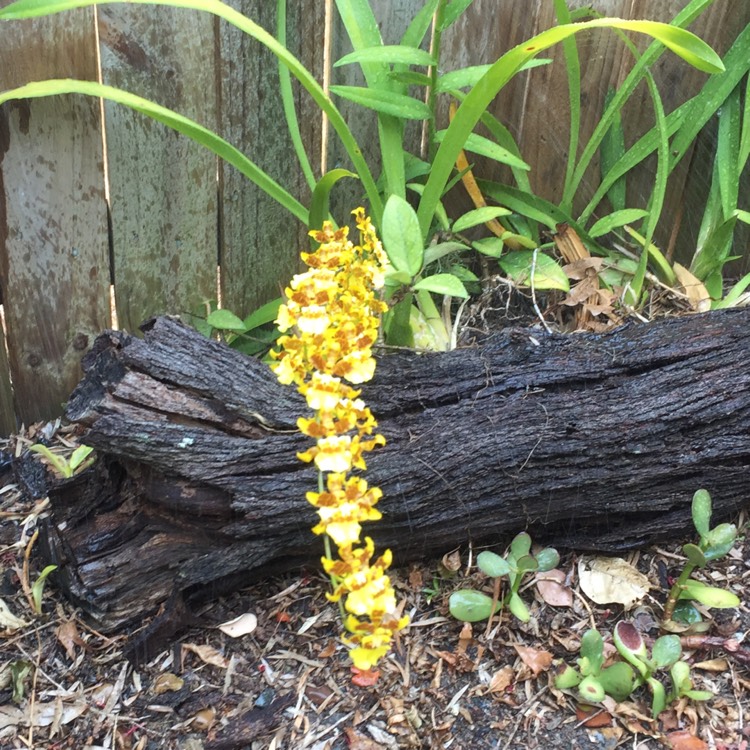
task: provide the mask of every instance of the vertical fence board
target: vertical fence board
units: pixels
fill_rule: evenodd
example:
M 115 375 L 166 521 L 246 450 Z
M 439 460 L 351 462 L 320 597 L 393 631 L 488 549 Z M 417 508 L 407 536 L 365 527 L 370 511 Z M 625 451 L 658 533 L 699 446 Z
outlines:
M 381 169 L 380 149 L 376 112 L 334 96 L 334 101 L 342 113 L 354 135 L 375 177 L 379 176 Z M 411 21 L 423 4 L 422 0 L 379 0 L 371 4 L 385 44 L 398 44 Z M 337 195 L 334 212 L 335 218 L 342 222 L 347 220 L 348 211 L 364 200 L 361 188 L 347 184 L 345 189 Z M 352 50 L 345 27 L 338 14 L 334 13 L 331 56 L 332 63 Z M 331 84 L 362 86 L 366 84 L 359 65 L 353 64 L 333 69 Z M 329 153 L 328 170 L 340 166 L 351 168 L 349 160 L 335 133 L 331 133 L 329 141 Z M 422 122 L 406 122 L 404 140 L 405 150 L 418 156 L 421 137 Z M 414 89 L 414 95 L 419 96 L 422 89 Z
M 138 113 L 109 102 L 105 106 L 116 305 L 120 326 L 133 332 L 146 318 L 158 313 L 188 313 L 200 306 L 203 300 L 216 297 L 217 236 L 216 159 L 210 152 L 184 137 Z M 98 10 L 103 82 L 129 90 L 189 117 L 211 129 L 216 129 L 216 89 L 214 55 L 214 18 L 208 14 L 190 10 L 117 4 L 103 6 Z
M 11 386 L 9 363 L 4 338 L 4 330 L 0 324 L 0 437 L 14 432 L 17 427 L 13 399 L 13 394 Z M 4 224 L 2 213 L 2 208 L 0 208 L 0 227 Z M 0 171 L 0 193 L 2 193 L 2 173 Z M 0 123 L 3 117 L 0 113 Z M 0 134 L 0 142 L 3 140 Z M 0 206 L 4 205 L 0 200 Z
M 232 167 L 221 163 L 222 250 L 222 305 L 243 317 L 264 302 L 278 296 L 280 288 L 298 268 L 298 252 L 306 243 L 306 227 Z M 229 24 L 222 23 L 220 29 L 222 108 L 222 135 L 263 169 L 305 205 L 309 206 L 311 194 L 296 157 L 286 123 L 279 91 L 278 63 L 274 55 L 256 41 Z M 288 2 L 287 19 L 287 46 L 319 80 L 322 74 L 324 3 Z M 293 79 L 300 126 L 314 172 L 318 177 L 320 145 L 320 112 Z M 262 0 L 237 0 L 229 4 L 276 36 L 276 4 Z
M 0 168 L 4 185 L 0 215 L 0 277 L 18 419 L 26 423 L 59 415 L 64 402 L 80 377 L 79 361 L 92 339 L 109 322 L 106 211 L 103 191 L 101 133 L 98 102 L 81 96 L 6 103 L 0 112 Z M 4 25 L 0 64 L 0 89 L 48 77 L 97 78 L 93 9 L 82 9 L 47 18 Z
M 489 109 L 514 133 L 524 158 L 531 166 L 530 181 L 537 194 L 556 203 L 561 198 L 569 140 L 568 95 L 562 45 L 556 45 L 541 56 L 553 58 L 553 64 L 519 74 L 498 96 Z M 442 58 L 445 70 L 494 61 L 507 50 L 555 24 L 555 18 L 551 2 L 511 3 L 499 14 L 495 0 L 477 0 L 444 37 Z M 612 31 L 600 30 L 577 34 L 581 64 L 583 102 L 580 131 L 581 149 L 587 141 L 601 115 L 607 89 L 620 83 L 633 64 L 633 57 Z M 750 4 L 742 0 L 719 0 L 689 28 L 715 47 L 721 55 L 727 49 L 740 29 L 750 21 Z M 667 51 L 652 69 L 667 112 L 698 92 L 706 76 Z M 589 7 L 609 16 L 669 21 L 685 6 L 684 0 L 666 0 L 657 4 L 649 0 L 576 0 L 567 4 L 572 8 Z M 671 217 L 676 215 L 681 205 L 690 205 L 702 213 L 701 184 L 683 190 L 691 155 L 672 175 L 669 194 L 657 235 L 657 243 L 667 244 L 672 228 Z M 627 146 L 654 124 L 653 105 L 643 82 L 623 111 Z M 653 186 L 655 163 L 653 159 L 628 177 L 628 196 L 630 205 L 645 206 Z M 577 193 L 574 208 L 581 210 L 599 183 L 598 159 L 595 158 Z M 493 163 L 478 159 L 477 176 L 495 180 L 510 179 L 507 171 Z M 689 168 L 698 183 L 711 175 L 704 161 Z M 631 36 L 642 51 L 649 41 L 644 35 Z M 456 199 L 465 207 L 466 199 L 461 195 Z M 693 243 L 698 228 L 691 227 Z

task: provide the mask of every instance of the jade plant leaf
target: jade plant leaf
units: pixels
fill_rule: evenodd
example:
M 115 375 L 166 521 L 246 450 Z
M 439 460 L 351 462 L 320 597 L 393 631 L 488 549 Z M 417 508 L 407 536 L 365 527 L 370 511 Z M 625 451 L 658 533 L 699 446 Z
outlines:
M 560 558 L 559 554 L 556 549 L 549 547 L 551 548 L 545 548 L 536 554 L 536 558 L 538 565 L 538 570 L 541 572 L 546 572 L 551 570 L 559 564 Z
M 603 647 L 603 640 L 601 634 L 596 629 L 590 629 L 582 636 L 580 651 L 582 659 L 588 659 L 588 672 L 592 674 L 599 673 L 604 662 Z
M 500 556 L 490 551 L 482 551 L 477 558 L 477 565 L 485 574 L 491 577 L 496 578 L 510 574 L 511 568 L 507 561 Z
M 510 596 L 508 602 L 508 607 L 513 615 L 523 622 L 528 622 L 530 619 L 530 613 L 526 605 L 517 593 L 513 592 Z
M 652 649 L 652 659 L 653 663 L 656 668 L 666 668 L 670 667 L 678 661 L 682 654 L 682 649 L 680 640 L 678 636 L 669 634 L 659 637 L 654 643 Z
M 618 702 L 624 701 L 632 692 L 634 688 L 635 675 L 631 666 L 624 662 L 617 662 L 601 671 L 599 676 L 599 680 L 605 692 Z
M 532 541 L 530 535 L 526 532 L 520 532 L 511 542 L 510 549 L 513 556 L 517 560 L 526 555 L 528 555 L 531 549 L 531 545 Z
M 449 609 L 451 614 L 455 619 L 466 622 L 477 622 L 488 618 L 493 612 L 492 606 L 493 602 L 492 598 L 485 594 L 471 589 L 455 591 L 450 597 L 449 602 Z
M 691 510 L 692 510 L 692 517 L 694 525 L 701 539 L 709 534 L 709 527 L 712 510 L 712 506 L 710 494 L 704 489 L 700 489 L 694 493 Z
M 578 686 L 578 691 L 581 699 L 587 702 L 596 703 L 604 700 L 606 693 L 599 679 L 593 675 L 589 675 L 582 680 Z
M 702 540 L 705 544 L 704 554 L 707 560 L 712 560 L 720 558 L 727 554 L 732 547 L 736 539 L 737 534 L 737 530 L 734 524 L 723 523 L 711 530 Z
M 703 551 L 698 545 L 691 543 L 683 545 L 683 552 L 691 565 L 702 568 L 707 564 L 707 560 Z
M 733 593 L 716 587 L 712 587 L 699 581 L 691 579 L 686 582 L 680 595 L 680 599 L 688 599 L 695 600 L 709 607 L 718 608 L 737 608 L 740 604 L 740 599 Z

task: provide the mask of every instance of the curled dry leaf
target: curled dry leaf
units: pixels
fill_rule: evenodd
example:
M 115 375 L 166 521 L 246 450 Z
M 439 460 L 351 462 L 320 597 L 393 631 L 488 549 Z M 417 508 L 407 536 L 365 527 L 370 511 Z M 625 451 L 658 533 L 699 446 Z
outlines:
M 57 639 L 63 646 L 67 654 L 71 661 L 75 661 L 76 657 L 76 653 L 75 646 L 85 647 L 85 642 L 80 638 L 74 618 L 69 620 L 65 620 L 61 623 L 56 632 Z
M 229 659 L 225 657 L 216 649 L 208 645 L 204 645 L 188 643 L 182 643 L 183 656 L 186 651 L 196 654 L 201 660 L 207 664 L 223 668 L 227 667 L 229 663 Z
M 252 613 L 245 613 L 237 617 L 218 626 L 220 630 L 229 636 L 235 638 L 252 633 L 257 627 L 257 616 Z
M 358 732 L 353 727 L 347 727 L 345 730 L 346 737 L 348 744 L 349 750 L 384 750 L 384 746 Z
M 544 602 L 552 606 L 561 607 L 571 607 L 573 603 L 573 593 L 570 587 L 565 584 L 566 575 L 563 570 L 555 569 L 542 573 L 537 573 L 536 580 L 537 589 Z
M 506 665 L 493 674 L 489 684 L 489 690 L 491 693 L 500 692 L 504 692 L 513 683 L 515 676 L 512 666 Z
M 552 661 L 552 653 L 547 651 L 524 646 L 514 643 L 514 647 L 522 661 L 530 668 L 536 678 L 541 672 L 546 671 L 550 668 Z
M 457 549 L 449 553 L 446 553 L 442 558 L 440 564 L 441 569 L 445 576 L 451 578 L 461 567 L 461 562 L 460 551 Z
M 162 673 L 155 679 L 152 687 L 152 691 L 156 696 L 167 692 L 175 692 L 180 690 L 184 684 L 184 680 L 173 673 Z
M 643 598 L 651 587 L 647 577 L 621 558 L 593 557 L 585 557 L 580 560 L 578 570 L 580 587 L 587 597 L 598 604 L 620 603 L 627 609 Z
M 597 706 L 578 706 L 576 709 L 576 718 L 582 725 L 588 728 L 596 728 L 609 727 L 612 723 L 613 719 L 610 713 L 606 710 Z
M 28 623 L 22 619 L 15 616 L 10 610 L 4 601 L 0 598 L 0 627 L 10 631 L 14 631 L 26 626 Z
M 214 723 L 216 714 L 215 709 L 209 707 L 198 711 L 193 718 L 191 726 L 195 731 L 208 731 Z

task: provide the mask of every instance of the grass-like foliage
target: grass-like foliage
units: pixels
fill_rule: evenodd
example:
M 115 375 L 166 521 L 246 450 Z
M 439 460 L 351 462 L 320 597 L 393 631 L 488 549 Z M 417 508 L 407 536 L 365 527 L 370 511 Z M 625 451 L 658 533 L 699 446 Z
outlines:
M 521 255 L 502 259 L 505 271 L 540 288 L 565 288 L 566 281 L 550 256 L 538 251 L 540 227 L 568 221 L 595 250 L 603 251 L 584 227 L 602 197 L 622 193 L 621 177 L 654 150 L 660 155 L 656 186 L 645 218 L 644 244 L 647 248 L 657 222 L 668 172 L 676 162 L 667 144 L 670 135 L 683 144 L 687 132 L 705 114 L 707 94 L 675 116 L 665 116 L 648 69 L 667 48 L 698 69 L 712 73 L 724 72 L 724 64 L 712 49 L 685 28 L 711 1 L 692 0 L 670 24 L 599 17 L 577 22 L 562 0 L 554 0 L 559 24 L 510 49 L 498 59 L 483 66 L 441 72 L 440 37 L 471 3 L 463 0 L 427 0 L 404 31 L 399 45 L 384 45 L 368 0 L 337 0 L 336 5 L 354 50 L 334 65 L 359 65 L 367 86 L 331 86 L 332 98 L 285 45 L 286 0 L 277 0 L 278 26 L 276 36 L 220 0 L 127 0 L 131 4 L 165 5 L 209 12 L 257 40 L 275 55 L 282 71 L 280 93 L 300 166 L 312 189 L 311 205 L 305 206 L 267 172 L 217 134 L 190 119 L 133 93 L 90 81 L 62 80 L 37 81 L 0 94 L 0 101 L 66 94 L 81 94 L 108 99 L 138 111 L 195 140 L 228 162 L 312 230 L 328 217 L 329 194 L 340 179 L 356 177 L 361 182 L 376 229 L 381 235 L 392 266 L 386 280 L 387 296 L 393 303 L 385 319 L 386 334 L 391 343 L 426 346 L 445 349 L 450 343 L 450 323 L 439 312 L 433 296 L 466 298 L 465 283 L 477 279 L 462 266 L 437 269 L 436 261 L 472 249 L 500 258 L 510 248 Z M 487 113 L 488 106 L 507 83 L 524 70 L 540 63 L 539 54 L 563 42 L 570 84 L 571 148 L 561 205 L 555 208 L 532 194 L 526 173 L 529 169 L 507 129 Z M 655 39 L 611 101 L 594 135 L 576 160 L 580 104 L 580 66 L 574 40 L 576 33 L 594 28 L 645 34 Z M 570 215 L 573 197 L 597 150 L 617 127 L 619 110 L 638 82 L 645 78 L 652 92 L 658 125 L 642 144 L 618 156 L 617 138 L 608 138 L 610 169 L 602 181 L 603 191 L 578 220 Z M 351 168 L 316 176 L 305 153 L 292 97 L 291 76 L 298 81 L 328 119 L 349 158 Z M 442 201 L 447 190 L 458 178 L 471 179 L 465 152 L 483 155 L 511 167 L 517 186 L 486 184 L 474 195 L 477 208 L 451 223 Z M 342 98 L 370 110 L 377 120 L 382 174 L 376 176 L 334 100 Z M 0 21 L 30 18 L 95 4 L 93 0 L 18 0 L 0 10 Z M 404 124 L 411 119 L 426 122 L 430 139 L 427 161 L 405 151 Z M 435 128 L 437 97 L 449 96 L 459 104 L 446 129 Z M 468 243 L 461 233 L 483 223 L 494 231 L 496 243 Z M 634 219 L 623 207 L 597 226 L 603 233 Z M 631 284 L 631 298 L 638 300 L 648 256 L 646 252 Z M 212 326 L 244 336 L 238 320 L 214 319 Z M 437 231 L 446 231 L 455 238 L 436 245 L 430 241 Z M 703 260 L 721 258 L 721 253 L 703 249 Z M 473 132 L 481 121 L 493 138 Z M 428 35 L 432 41 L 432 55 L 423 50 Z M 731 196 L 724 196 L 723 210 L 731 206 Z M 486 206 L 484 195 L 501 205 Z M 713 112 L 721 104 L 715 96 Z

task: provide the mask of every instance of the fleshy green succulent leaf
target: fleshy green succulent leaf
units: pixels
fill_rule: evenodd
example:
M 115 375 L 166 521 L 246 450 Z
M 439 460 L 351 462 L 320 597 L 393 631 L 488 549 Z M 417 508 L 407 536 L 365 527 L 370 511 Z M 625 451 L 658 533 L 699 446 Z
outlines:
M 516 285 L 527 287 L 532 286 L 536 289 L 556 289 L 561 291 L 568 292 L 570 288 L 569 280 L 558 263 L 552 258 L 544 253 L 527 250 L 514 250 L 500 258 L 499 263 L 502 269 Z
M 496 578 L 510 574 L 511 570 L 510 566 L 504 558 L 490 551 L 482 551 L 477 558 L 477 565 L 485 574 L 491 577 Z
M 692 517 L 694 525 L 701 539 L 709 534 L 709 528 L 712 509 L 711 497 L 708 491 L 704 489 L 700 489 L 694 493 L 692 504 Z
M 528 622 L 530 619 L 530 614 L 526 605 L 517 593 L 512 592 L 508 601 L 508 607 L 513 615 L 523 622 Z
M 679 600 L 676 605 L 672 616 L 672 620 L 678 623 L 689 625 L 702 622 L 702 616 L 698 610 L 691 604 L 689 600 Z
M 582 678 L 578 671 L 566 664 L 563 669 L 556 676 L 554 680 L 555 687 L 560 690 L 565 690 L 570 689 L 576 686 L 580 683 Z
M 619 702 L 623 701 L 633 692 L 635 680 L 635 675 L 631 666 L 624 662 L 617 662 L 601 671 L 599 679 L 606 693 L 612 697 L 615 701 Z
M 591 629 L 585 632 L 581 640 L 581 645 L 580 650 L 582 658 L 587 659 L 589 666 L 589 674 L 598 674 L 601 670 L 604 661 L 603 644 L 603 640 L 601 634 L 596 629 Z
M 686 599 L 695 600 L 709 607 L 716 608 L 737 608 L 740 604 L 740 599 L 733 593 L 720 588 L 708 586 L 708 585 L 696 580 L 690 579 L 685 583 L 679 598 Z
M 691 565 L 702 568 L 707 564 L 707 560 L 703 551 L 698 545 L 691 543 L 683 545 L 683 552 Z
M 649 671 L 646 663 L 648 660 L 648 652 L 644 641 L 641 635 L 631 623 L 626 621 L 619 621 L 615 626 L 613 633 L 613 640 L 618 651 L 625 660 L 632 664 L 643 678 L 647 678 Z
M 679 660 L 682 654 L 681 642 L 678 636 L 670 634 L 659 637 L 654 643 L 652 649 L 652 659 L 653 663 L 656 668 L 669 668 Z
M 737 536 L 737 529 L 734 524 L 724 523 L 717 526 L 708 533 L 701 541 L 705 546 L 703 551 L 707 560 L 713 560 L 721 558 L 728 553 L 734 544 Z
M 57 569 L 57 565 L 47 565 L 41 572 L 31 588 L 35 613 L 38 615 L 42 613 L 42 598 L 46 580 L 51 573 Z
M 526 555 L 528 555 L 531 549 L 531 545 L 532 541 L 530 535 L 526 532 L 521 532 L 511 541 L 510 550 L 516 560 Z
M 493 612 L 493 602 L 492 598 L 485 594 L 471 589 L 455 591 L 450 597 L 449 602 L 449 609 L 451 614 L 455 619 L 466 622 L 477 622 L 488 618 Z
M 549 547 L 551 548 L 545 548 L 539 551 L 535 556 L 538 564 L 538 571 L 545 572 L 553 569 L 559 564 L 560 558 L 559 554 L 556 549 Z
M 666 692 L 662 683 L 652 677 L 648 677 L 647 682 L 652 694 L 652 714 L 653 718 L 658 717 L 661 712 L 665 710 L 666 706 Z
M 538 563 L 536 559 L 531 555 L 525 555 L 517 560 L 516 565 L 517 570 L 522 574 L 528 572 L 534 571 L 538 569 Z
M 699 701 L 706 701 L 712 699 L 715 694 L 709 691 L 701 690 L 688 690 L 683 693 L 684 696 L 692 700 Z
M 682 696 L 688 690 L 692 689 L 692 682 L 690 678 L 690 667 L 686 662 L 678 660 L 670 669 L 670 673 L 676 697 Z
M 605 699 L 606 693 L 599 679 L 593 675 L 589 675 L 582 680 L 578 686 L 578 693 L 583 701 L 589 703 L 597 703 Z

